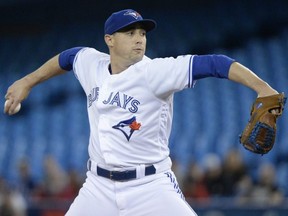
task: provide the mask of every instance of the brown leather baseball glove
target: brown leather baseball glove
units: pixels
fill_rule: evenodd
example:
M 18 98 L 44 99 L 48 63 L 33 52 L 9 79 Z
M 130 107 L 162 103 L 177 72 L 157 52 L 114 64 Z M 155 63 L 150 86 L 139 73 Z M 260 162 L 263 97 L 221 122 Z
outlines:
M 276 136 L 276 121 L 279 116 L 281 116 L 283 111 L 286 100 L 284 93 L 263 97 L 260 97 L 256 99 L 252 106 L 250 115 L 250 119 L 248 123 L 240 136 L 240 141 L 243 146 L 250 151 L 255 153 L 262 154 L 262 155 L 268 153 L 272 148 L 274 144 Z M 273 113 L 272 110 L 276 110 Z

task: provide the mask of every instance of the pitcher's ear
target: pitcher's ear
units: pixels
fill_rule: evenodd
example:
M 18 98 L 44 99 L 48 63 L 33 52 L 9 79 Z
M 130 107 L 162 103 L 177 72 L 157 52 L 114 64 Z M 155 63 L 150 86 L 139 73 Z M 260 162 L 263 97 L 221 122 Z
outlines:
M 109 47 L 113 45 L 113 38 L 112 40 L 113 35 L 105 34 L 104 39 L 107 46 Z

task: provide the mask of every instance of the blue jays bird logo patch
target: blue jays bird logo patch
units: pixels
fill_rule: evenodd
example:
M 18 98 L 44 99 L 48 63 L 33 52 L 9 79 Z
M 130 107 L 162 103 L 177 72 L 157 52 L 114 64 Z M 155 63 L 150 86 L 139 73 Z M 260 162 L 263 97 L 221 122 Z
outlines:
M 131 137 L 134 132 L 135 131 L 140 129 L 141 125 L 141 123 L 138 123 L 135 116 L 133 116 L 133 117 L 127 120 L 121 121 L 116 125 L 112 126 L 112 128 L 119 130 L 123 133 L 127 140 L 129 141 Z

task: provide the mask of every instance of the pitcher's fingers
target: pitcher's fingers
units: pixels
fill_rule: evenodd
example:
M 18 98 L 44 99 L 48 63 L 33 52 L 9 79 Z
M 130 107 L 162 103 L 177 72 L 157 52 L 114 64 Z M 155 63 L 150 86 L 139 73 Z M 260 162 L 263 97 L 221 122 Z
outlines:
M 4 113 L 7 113 L 8 114 L 13 101 L 8 99 L 5 101 L 4 108 Z

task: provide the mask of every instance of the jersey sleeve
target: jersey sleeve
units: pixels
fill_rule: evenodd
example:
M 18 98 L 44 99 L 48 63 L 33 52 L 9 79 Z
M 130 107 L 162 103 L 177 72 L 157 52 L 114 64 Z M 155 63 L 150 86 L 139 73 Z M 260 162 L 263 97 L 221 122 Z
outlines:
M 59 54 L 59 66 L 63 69 L 67 71 L 68 71 L 72 70 L 73 66 L 73 64 L 75 57 L 80 50 L 85 47 L 75 47 L 68 49 L 64 51 Z
M 151 90 L 158 97 L 166 97 L 173 93 L 184 89 L 185 88 L 192 88 L 194 84 L 193 75 L 193 61 L 194 55 L 187 55 L 183 56 L 179 56 L 176 58 L 171 57 L 167 58 L 157 58 L 151 61 L 147 69 L 147 82 Z
M 223 55 L 218 55 L 212 54 L 214 55 L 195 55 L 193 63 L 193 79 L 196 80 L 201 79 L 206 77 L 210 77 L 223 78 L 228 79 L 229 70 L 231 65 L 235 60 L 227 56 Z

